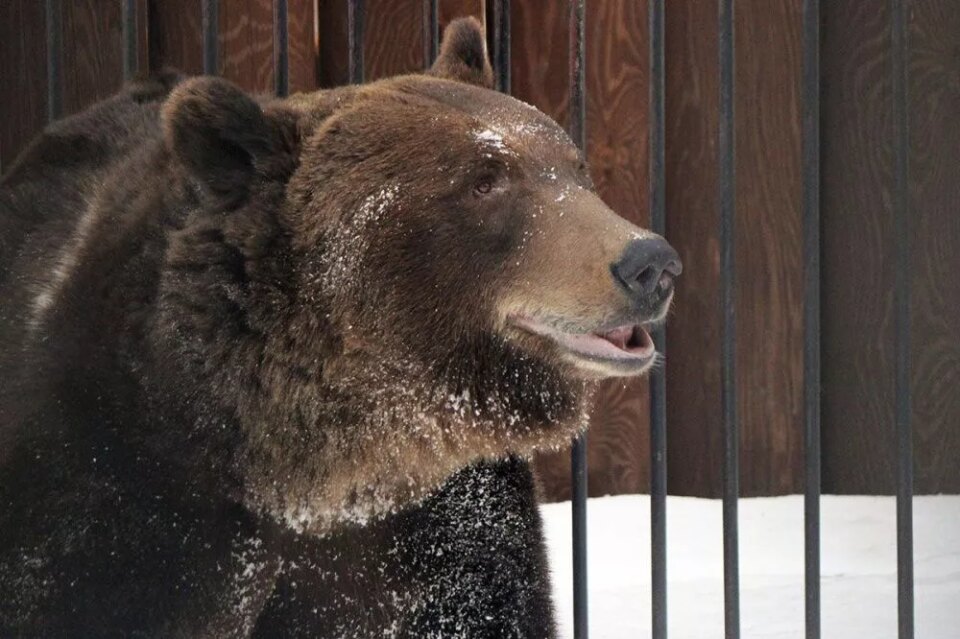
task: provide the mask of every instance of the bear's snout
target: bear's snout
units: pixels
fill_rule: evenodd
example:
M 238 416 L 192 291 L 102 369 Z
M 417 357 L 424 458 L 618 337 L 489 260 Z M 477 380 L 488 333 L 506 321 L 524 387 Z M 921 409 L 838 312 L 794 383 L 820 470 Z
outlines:
M 663 307 L 669 300 L 674 286 L 674 278 L 682 273 L 682 263 L 676 250 L 662 237 L 656 236 L 631 241 L 623 251 L 619 260 L 611 266 L 611 273 L 617 285 L 629 298 L 632 306 L 640 313 L 650 319 L 660 315 Z

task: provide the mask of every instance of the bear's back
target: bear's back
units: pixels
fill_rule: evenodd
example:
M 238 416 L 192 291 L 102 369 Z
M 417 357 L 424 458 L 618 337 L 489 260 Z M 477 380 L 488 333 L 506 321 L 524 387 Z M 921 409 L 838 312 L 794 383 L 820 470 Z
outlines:
M 22 151 L 0 180 L 0 290 L 7 291 L 18 283 L 9 281 L 24 268 L 26 262 L 42 261 L 44 255 L 63 244 L 72 234 L 92 193 L 108 172 L 121 165 L 130 155 L 155 143 L 160 138 L 159 115 L 161 102 L 181 77 L 171 72 L 150 79 L 129 84 L 122 92 L 75 115 L 51 124 Z
M 152 179 L 146 158 L 156 155 L 161 140 L 160 111 L 164 99 L 180 78 L 177 74 L 165 73 L 152 78 L 127 84 L 121 92 L 75 115 L 51 124 L 22 151 L 0 180 L 0 362 L 0 441 L 6 441 L 5 453 L 9 453 L 23 406 L 35 404 L 29 391 L 38 385 L 28 380 L 48 377 L 37 363 L 42 359 L 59 358 L 57 346 L 37 329 L 38 319 L 52 302 L 57 288 L 77 265 L 72 259 L 83 242 L 102 243 L 111 237 L 90 237 L 90 212 L 108 184 L 129 183 Z

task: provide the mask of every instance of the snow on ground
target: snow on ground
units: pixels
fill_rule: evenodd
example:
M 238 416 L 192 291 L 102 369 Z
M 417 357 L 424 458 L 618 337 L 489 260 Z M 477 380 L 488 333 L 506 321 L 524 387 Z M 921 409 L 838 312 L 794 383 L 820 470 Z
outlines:
M 824 496 L 821 505 L 823 637 L 845 639 L 894 639 L 896 635 L 896 561 L 895 502 L 892 497 Z M 740 499 L 741 633 L 745 639 L 802 638 L 804 613 L 803 572 L 803 496 Z M 589 616 L 591 637 L 602 639 L 650 637 L 649 497 L 633 495 L 590 499 L 588 507 Z M 723 607 L 721 501 L 670 496 L 668 503 L 668 583 L 669 633 L 671 639 L 706 639 L 723 637 Z M 916 637 L 926 639 L 960 639 L 960 496 L 922 496 L 914 499 L 916 608 Z M 570 503 L 543 506 L 557 611 L 562 637 L 572 637 L 572 589 Z

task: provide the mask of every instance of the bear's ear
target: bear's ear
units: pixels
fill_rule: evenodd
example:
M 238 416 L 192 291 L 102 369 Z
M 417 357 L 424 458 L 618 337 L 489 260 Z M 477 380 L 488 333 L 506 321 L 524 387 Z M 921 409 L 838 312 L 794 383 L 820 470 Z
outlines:
M 493 73 L 488 57 L 482 26 L 476 18 L 468 17 L 455 20 L 446 27 L 443 36 L 441 50 L 429 73 L 434 76 L 473 84 L 489 88 L 493 88 Z
M 199 77 L 180 84 L 170 95 L 163 108 L 162 123 L 165 142 L 172 156 L 215 195 L 235 201 L 244 199 L 254 176 L 273 177 L 281 176 L 295 161 L 295 137 L 296 123 L 291 114 L 280 111 L 267 114 L 255 101 L 235 85 L 219 78 Z

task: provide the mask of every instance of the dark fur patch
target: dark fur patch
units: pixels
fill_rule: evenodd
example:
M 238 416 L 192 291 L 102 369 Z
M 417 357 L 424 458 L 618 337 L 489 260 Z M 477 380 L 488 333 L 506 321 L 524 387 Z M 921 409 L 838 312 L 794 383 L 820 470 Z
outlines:
M 493 87 L 493 73 L 488 59 L 482 26 L 476 18 L 468 17 L 452 21 L 444 31 L 441 50 L 429 73 L 444 78 L 473 84 L 489 88 Z
M 246 198 L 250 184 L 257 175 L 275 178 L 271 173 L 291 169 L 296 152 L 293 147 L 295 121 L 290 115 L 282 113 L 265 113 L 259 104 L 231 83 L 218 78 L 200 77 L 180 84 L 170 96 L 163 110 L 163 127 L 168 148 L 181 164 L 215 195 L 233 204 Z
M 539 183 L 538 164 L 560 167 L 555 178 L 575 186 L 564 140 L 534 110 L 474 85 L 489 86 L 491 75 L 478 22 L 454 22 L 432 74 L 261 103 L 219 78 L 180 79 L 173 73 L 135 83 L 115 98 L 51 127 L 10 170 L 0 196 L 0 330 L 0 635 L 44 635 L 269 636 L 275 627 L 306 636 L 377 635 L 392 627 L 405 637 L 461 631 L 472 636 L 552 636 L 549 593 L 532 477 L 523 456 L 538 448 L 565 444 L 582 423 L 585 383 L 567 378 L 546 351 L 522 348 L 501 334 L 496 298 L 516 275 Z M 530 124 L 549 142 L 494 159 L 492 110 Z M 474 185 L 493 176 L 504 185 L 478 195 Z

